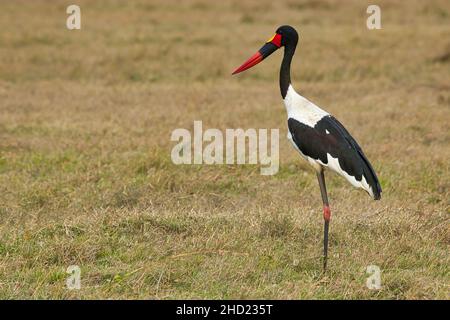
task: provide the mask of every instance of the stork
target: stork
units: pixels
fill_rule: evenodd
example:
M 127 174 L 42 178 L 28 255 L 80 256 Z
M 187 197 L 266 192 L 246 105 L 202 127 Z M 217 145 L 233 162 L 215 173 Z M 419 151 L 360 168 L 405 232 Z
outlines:
M 323 252 L 323 269 L 326 270 L 328 254 L 328 234 L 331 215 L 325 181 L 324 171 L 326 167 L 342 176 L 355 187 L 363 189 L 375 200 L 380 200 L 382 190 L 376 174 L 371 164 L 356 141 L 339 121 L 327 112 L 296 92 L 291 84 L 290 68 L 292 59 L 298 42 L 298 34 L 293 27 L 285 25 L 278 28 L 274 36 L 267 41 L 258 51 L 231 74 L 237 74 L 254 66 L 266 58 L 278 49 L 284 46 L 284 54 L 280 70 L 279 82 L 281 94 L 287 112 L 288 138 L 299 153 L 314 169 L 317 176 L 323 204 L 324 231 Z

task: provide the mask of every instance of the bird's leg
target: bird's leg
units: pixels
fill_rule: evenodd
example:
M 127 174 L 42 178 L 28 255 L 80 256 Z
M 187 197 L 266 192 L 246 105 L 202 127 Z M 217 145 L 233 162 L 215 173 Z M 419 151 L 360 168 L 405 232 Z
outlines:
M 326 188 L 324 173 L 324 169 L 322 168 L 317 174 L 319 184 L 323 203 L 324 230 L 324 254 L 323 267 L 325 272 L 327 266 L 328 246 L 328 238 L 329 224 L 331 216 L 331 212 L 329 206 L 328 198 Z

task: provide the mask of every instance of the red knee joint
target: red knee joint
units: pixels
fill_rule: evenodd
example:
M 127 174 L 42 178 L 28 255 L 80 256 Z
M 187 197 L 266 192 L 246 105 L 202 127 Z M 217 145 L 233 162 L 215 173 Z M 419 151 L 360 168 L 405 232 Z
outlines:
M 323 209 L 324 220 L 326 221 L 330 221 L 331 215 L 331 211 L 329 206 L 324 206 Z

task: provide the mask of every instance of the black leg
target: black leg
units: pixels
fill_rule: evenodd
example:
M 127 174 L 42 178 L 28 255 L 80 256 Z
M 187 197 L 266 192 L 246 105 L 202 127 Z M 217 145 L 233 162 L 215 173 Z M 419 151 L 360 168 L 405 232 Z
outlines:
M 324 170 L 323 169 L 319 172 L 317 172 L 317 175 L 321 193 L 323 204 L 324 226 L 324 254 L 323 267 L 325 272 L 327 266 L 328 248 L 328 237 L 329 225 L 331 214 L 331 212 L 329 206 L 327 194 L 324 174 Z

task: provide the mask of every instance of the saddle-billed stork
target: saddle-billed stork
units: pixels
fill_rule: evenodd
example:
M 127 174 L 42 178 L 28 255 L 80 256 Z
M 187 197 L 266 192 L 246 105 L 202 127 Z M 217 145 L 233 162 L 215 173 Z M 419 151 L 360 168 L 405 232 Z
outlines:
M 323 168 L 327 167 L 344 177 L 354 186 L 364 190 L 374 199 L 378 201 L 381 197 L 381 187 L 375 172 L 367 158 L 358 144 L 341 123 L 331 115 L 297 93 L 291 85 L 290 68 L 292 59 L 298 42 L 298 34 L 292 26 L 280 26 L 274 36 L 266 42 L 260 50 L 233 72 L 234 75 L 254 66 L 266 58 L 278 49 L 284 46 L 284 56 L 281 64 L 279 82 L 282 97 L 287 111 L 288 121 L 288 138 L 299 153 L 316 171 L 323 203 L 324 231 L 323 256 L 324 254 L 323 266 L 326 270 L 328 251 L 328 233 L 331 214 L 327 193 Z

